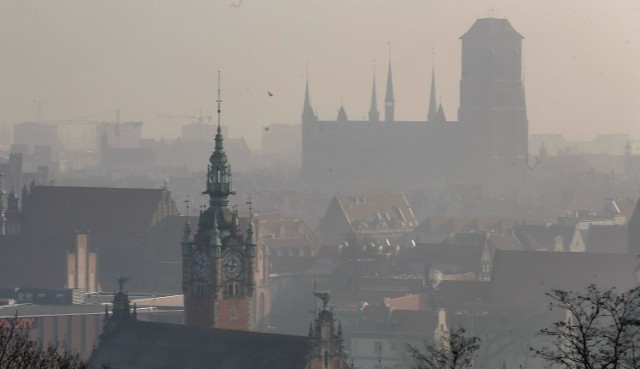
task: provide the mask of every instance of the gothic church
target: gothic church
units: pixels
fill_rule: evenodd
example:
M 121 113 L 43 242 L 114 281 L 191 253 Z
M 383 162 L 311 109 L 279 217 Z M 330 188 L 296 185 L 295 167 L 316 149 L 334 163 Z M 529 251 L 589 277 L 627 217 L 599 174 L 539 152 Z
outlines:
M 395 103 L 391 61 L 388 67 L 383 118 L 378 110 L 375 80 L 374 76 L 368 120 L 349 120 L 345 107 L 341 105 L 336 120 L 319 120 L 311 103 L 308 80 L 306 86 L 302 116 L 302 176 L 306 182 L 320 185 L 333 184 L 355 184 L 373 182 L 394 186 L 413 187 L 431 183 L 457 183 L 478 184 L 491 193 L 511 192 L 521 184 L 525 173 L 527 157 L 528 124 L 521 64 L 522 37 L 506 19 L 486 18 L 477 20 L 462 37 L 462 70 L 460 84 L 460 106 L 458 110 L 458 121 L 447 121 L 442 105 L 436 103 L 435 72 L 432 73 L 431 93 L 429 105 L 425 112 L 425 120 L 399 121 L 395 120 Z

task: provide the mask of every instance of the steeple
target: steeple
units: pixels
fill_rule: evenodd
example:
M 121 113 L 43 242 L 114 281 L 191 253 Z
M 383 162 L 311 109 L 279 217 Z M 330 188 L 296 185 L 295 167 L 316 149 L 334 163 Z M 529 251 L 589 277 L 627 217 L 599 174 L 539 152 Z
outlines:
M 394 108 L 395 102 L 394 98 L 392 76 L 391 60 L 389 57 L 388 73 L 386 90 L 385 101 L 385 122 L 389 123 L 394 121 Z
M 432 78 L 431 83 L 430 98 L 428 114 L 428 121 L 430 122 L 434 122 L 436 118 L 437 114 L 438 107 L 437 106 L 436 96 L 435 71 L 435 63 L 432 68 Z
M 370 123 L 371 122 L 378 122 L 379 120 L 379 112 L 377 108 L 376 84 L 375 73 L 375 68 L 374 66 L 373 79 L 372 89 L 371 100 L 371 104 L 370 109 L 368 115 Z
M 305 90 L 305 94 L 303 108 L 302 117 L 302 121 L 303 123 L 308 122 L 312 122 L 316 120 L 317 120 L 317 118 L 313 110 L 313 108 L 310 101 L 309 84 L 308 75 L 306 79 Z
M 228 205 L 228 196 L 235 193 L 232 189 L 231 174 L 231 169 L 225 152 L 223 146 L 223 137 L 221 129 L 221 107 L 220 72 L 218 72 L 218 87 L 217 112 L 218 118 L 217 133 L 215 137 L 215 147 L 214 151 L 210 157 L 209 162 L 207 180 L 207 188 L 204 194 L 208 194 L 210 198 L 210 205 L 219 207 Z
M 191 240 L 188 223 L 183 231 L 182 286 L 184 295 L 185 321 L 187 325 L 202 326 L 228 329 L 251 330 L 255 315 L 252 311 L 256 273 L 254 273 L 256 248 L 252 226 L 247 232 L 246 238 L 239 226 L 239 216 L 237 205 L 230 209 L 228 196 L 232 194 L 231 168 L 224 150 L 221 126 L 221 92 L 219 78 L 217 104 L 218 120 L 215 138 L 215 148 L 209 160 L 207 176 L 207 188 L 205 192 L 209 197 L 209 205 L 201 208 L 196 232 Z

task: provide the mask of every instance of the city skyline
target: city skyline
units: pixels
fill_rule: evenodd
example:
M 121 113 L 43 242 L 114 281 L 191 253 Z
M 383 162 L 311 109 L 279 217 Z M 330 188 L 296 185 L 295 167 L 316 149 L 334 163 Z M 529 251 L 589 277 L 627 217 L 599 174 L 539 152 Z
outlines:
M 274 123 L 299 124 L 306 72 L 308 66 L 311 97 L 320 119 L 334 120 L 342 100 L 350 119 L 365 117 L 369 108 L 373 65 L 375 60 L 379 108 L 382 104 L 389 53 L 392 59 L 397 120 L 426 120 L 434 48 L 437 89 L 449 121 L 457 119 L 460 73 L 460 37 L 476 19 L 491 15 L 508 19 L 525 38 L 523 45 L 524 74 L 530 133 L 561 133 L 572 139 L 589 139 L 598 134 L 620 132 L 640 137 L 636 122 L 640 117 L 640 74 L 636 66 L 640 58 L 640 48 L 631 36 L 637 32 L 638 5 L 626 0 L 612 5 L 541 1 L 531 5 L 503 1 L 484 2 L 408 1 L 399 6 L 387 1 L 348 2 L 237 1 L 135 2 L 118 1 L 109 3 L 72 1 L 63 5 L 28 1 L 9 0 L 0 5 L 0 42 L 6 52 L 0 64 L 3 84 L 0 88 L 0 124 L 9 125 L 38 119 L 34 99 L 42 98 L 44 119 L 77 119 L 120 108 L 125 120 L 143 120 L 145 137 L 175 137 L 187 119 L 169 119 L 159 114 L 196 115 L 201 107 L 205 116 L 214 112 L 217 69 L 222 71 L 223 124 L 230 126 L 231 137 L 245 136 L 252 147 L 257 148 L 262 127 Z M 116 114 L 105 114 L 99 119 L 113 119 Z

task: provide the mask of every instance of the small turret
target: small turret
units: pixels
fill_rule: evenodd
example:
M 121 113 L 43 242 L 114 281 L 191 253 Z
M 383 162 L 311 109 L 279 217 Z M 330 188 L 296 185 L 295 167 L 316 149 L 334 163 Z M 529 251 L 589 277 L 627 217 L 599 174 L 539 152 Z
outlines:
M 254 230 L 253 221 L 250 216 L 249 222 L 246 233 L 246 241 L 247 253 L 249 257 L 255 257 L 256 255 L 256 247 L 257 243 Z
M 624 154 L 628 156 L 629 155 L 631 155 L 631 145 L 629 140 L 628 139 L 624 148 Z
M 187 256 L 190 254 L 192 242 L 190 240 L 191 229 L 188 221 L 188 217 L 189 216 L 185 217 L 185 223 L 183 229 L 183 235 L 181 243 L 182 247 L 182 254 L 183 256 Z
M 20 218 L 21 218 L 20 210 L 18 204 L 18 198 L 14 191 L 13 186 L 7 198 L 7 208 L 5 212 L 5 234 L 10 235 L 17 235 L 21 233 L 21 222 Z
M 347 356 L 344 350 L 341 325 L 340 322 L 336 331 L 335 320 L 333 316 L 333 312 L 327 309 L 330 295 L 326 292 L 312 292 L 315 296 L 321 299 L 323 303 L 323 307 L 314 322 L 310 328 L 309 334 L 312 344 L 312 348 L 310 368 L 319 369 L 348 368 Z
M 347 122 L 348 118 L 343 104 L 341 104 L 340 109 L 339 107 L 337 118 L 337 122 L 343 122 L 341 123 Z
M 446 118 L 443 107 L 442 108 L 442 103 L 440 103 L 436 114 L 435 121 L 439 123 L 446 123 Z
M 214 210 L 213 215 L 213 223 L 209 235 L 209 254 L 214 257 L 221 258 L 222 250 L 222 245 L 221 240 L 219 235 L 219 231 L 216 213 Z
M 26 184 L 24 184 L 22 190 L 22 204 L 21 202 L 22 207 L 21 208 L 22 212 L 25 212 L 28 206 L 28 200 L 29 192 Z
M 118 278 L 119 289 L 114 295 L 112 303 L 112 313 L 108 320 L 114 321 L 130 319 L 132 317 L 131 312 L 130 301 L 128 297 L 128 293 L 124 289 L 124 285 L 129 279 L 129 277 L 124 277 L 122 276 Z

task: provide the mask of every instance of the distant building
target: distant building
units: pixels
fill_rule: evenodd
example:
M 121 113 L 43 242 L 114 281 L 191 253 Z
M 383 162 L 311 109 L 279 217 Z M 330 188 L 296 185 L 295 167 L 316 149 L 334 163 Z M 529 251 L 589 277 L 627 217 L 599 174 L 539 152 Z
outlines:
M 520 185 L 526 166 L 528 126 L 521 62 L 521 42 L 523 38 L 506 19 L 479 18 L 462 37 L 462 75 L 460 83 L 460 104 L 457 122 L 446 120 L 443 107 L 436 100 L 435 73 L 432 73 L 431 97 L 429 106 L 425 106 L 425 120 L 397 121 L 395 117 L 395 103 L 391 62 L 389 64 L 384 102 L 384 117 L 380 117 L 374 77 L 369 120 L 349 120 L 346 108 L 342 105 L 335 120 L 320 120 L 312 107 L 308 80 L 306 87 L 302 116 L 302 176 L 305 181 L 316 184 L 355 184 L 369 182 L 414 186 L 418 183 L 437 183 L 443 180 L 453 183 L 479 183 L 490 193 L 511 192 Z
M 113 288 L 110 282 L 120 275 L 135 275 L 132 284 L 137 290 L 152 290 L 154 285 L 153 276 L 156 246 L 145 242 L 149 229 L 166 218 L 178 215 L 175 203 L 166 189 L 141 189 L 85 187 L 38 186 L 33 183 L 29 188 L 23 187 L 18 211 L 18 197 L 13 190 L 8 199 L 6 234 L 0 238 L 0 285 L 9 287 L 38 286 L 56 288 L 67 286 L 71 279 L 68 275 L 71 265 L 84 266 L 84 256 L 71 263 L 69 253 L 78 255 L 78 232 L 89 235 L 89 254 L 100 249 L 96 272 L 98 280 L 85 283 L 109 289 Z M 175 251 L 174 262 L 179 261 L 179 250 Z M 84 277 L 75 281 L 85 286 Z M 28 270 L 38 270 L 38 273 L 24 273 Z

